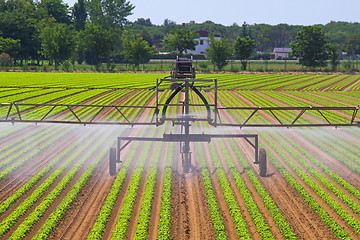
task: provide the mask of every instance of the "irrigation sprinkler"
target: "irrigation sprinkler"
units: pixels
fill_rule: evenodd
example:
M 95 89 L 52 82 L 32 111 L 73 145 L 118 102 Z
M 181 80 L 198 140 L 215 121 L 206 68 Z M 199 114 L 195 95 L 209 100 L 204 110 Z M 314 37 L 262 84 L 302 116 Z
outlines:
M 137 126 L 161 126 L 168 122 L 180 127 L 180 133 L 164 133 L 161 138 L 118 136 L 116 148 L 110 148 L 109 161 L 109 175 L 116 175 L 116 164 L 121 162 L 121 153 L 132 141 L 159 142 L 176 142 L 180 144 L 180 151 L 182 162 L 183 172 L 188 173 L 192 171 L 192 167 L 190 143 L 197 142 L 209 142 L 217 138 L 234 138 L 243 139 L 254 152 L 254 164 L 259 164 L 259 174 L 263 177 L 267 176 L 267 158 L 265 149 L 259 149 L 258 134 L 221 134 L 191 133 L 192 125 L 196 122 L 202 122 L 212 127 L 234 127 L 238 128 L 251 127 L 335 127 L 360 126 L 359 107 L 271 107 L 226 107 L 218 105 L 218 83 L 216 79 L 196 79 L 195 71 L 192 65 L 192 59 L 182 58 L 177 58 L 175 67 L 169 76 L 156 80 L 156 86 L 148 90 L 155 91 L 156 102 L 155 106 L 109 105 L 61 104 L 40 104 L 14 103 L 0 103 L 0 109 L 5 108 L 7 113 L 5 118 L 0 119 L 0 122 L 10 122 L 14 124 L 18 122 L 45 123 L 80 124 L 86 125 L 95 124 Z M 127 109 L 150 110 L 154 112 L 151 121 L 145 121 L 129 119 L 125 113 Z M 224 111 L 236 111 L 248 115 L 242 121 L 232 122 L 225 122 L 220 118 Z M 75 110 L 80 108 L 90 108 L 96 111 L 90 119 L 82 118 Z M 164 90 L 160 87 L 162 83 L 167 83 L 172 91 L 170 96 L 164 102 L 159 98 Z M 310 116 L 316 114 L 323 121 L 318 123 L 304 123 L 300 121 L 305 115 Z M 211 87 L 214 94 L 213 101 L 209 102 L 203 94 L 201 89 Z M 350 117 L 342 120 L 331 117 L 331 113 L 336 113 L 340 111 L 348 112 Z M 194 107 L 200 107 L 207 110 L 204 116 L 196 116 L 190 111 Z M 182 109 L 181 115 L 169 116 L 169 108 L 178 107 Z M 272 120 L 260 124 L 254 120 L 256 116 L 266 116 Z M 47 108 L 42 113 L 25 117 L 28 110 L 35 111 L 39 108 Z M 115 120 L 105 120 L 109 111 L 120 116 Z M 294 117 L 286 120 L 281 118 L 283 112 L 292 112 Z M 195 94 L 201 100 L 201 104 L 194 104 L 190 97 Z M 181 103 L 171 103 L 177 95 L 183 95 Z M 68 114 L 67 120 L 56 116 L 59 112 Z

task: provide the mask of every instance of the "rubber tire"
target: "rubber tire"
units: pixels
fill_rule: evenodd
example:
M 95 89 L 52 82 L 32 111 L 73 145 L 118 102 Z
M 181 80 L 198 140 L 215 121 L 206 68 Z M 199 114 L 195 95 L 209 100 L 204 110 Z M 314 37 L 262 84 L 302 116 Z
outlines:
M 115 176 L 116 174 L 116 148 L 110 148 L 109 161 L 109 172 L 110 176 Z
M 266 150 L 262 148 L 262 149 L 259 150 L 259 168 L 260 176 L 262 177 L 266 177 L 267 175 L 267 165 Z

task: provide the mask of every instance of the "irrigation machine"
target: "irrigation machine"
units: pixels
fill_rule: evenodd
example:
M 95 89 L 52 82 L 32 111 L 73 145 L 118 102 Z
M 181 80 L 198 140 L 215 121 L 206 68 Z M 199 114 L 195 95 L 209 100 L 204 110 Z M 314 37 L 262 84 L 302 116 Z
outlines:
M 133 126 L 160 126 L 172 121 L 173 126 L 179 126 L 179 133 L 165 133 L 160 137 L 144 137 L 122 136 L 118 137 L 116 148 L 111 148 L 109 156 L 109 175 L 116 175 L 116 164 L 121 162 L 121 153 L 132 141 L 165 142 L 179 142 L 182 162 L 183 172 L 188 174 L 192 170 L 190 142 L 210 142 L 216 138 L 236 138 L 243 139 L 254 152 L 254 164 L 259 164 L 259 174 L 264 178 L 267 174 L 267 163 L 266 150 L 258 146 L 258 134 L 222 134 L 190 133 L 195 122 L 202 122 L 213 127 L 235 127 L 241 129 L 245 127 L 320 127 L 327 126 L 336 127 L 355 126 L 360 127 L 358 112 L 360 107 L 252 107 L 226 107 L 218 105 L 218 84 L 216 79 L 197 79 L 192 59 L 182 58 L 177 58 L 175 66 L 170 75 L 156 81 L 156 86 L 148 90 L 155 91 L 156 102 L 155 106 L 106 105 L 54 104 L 1 103 L 0 108 L 8 108 L 6 117 L 0 120 L 0 122 L 15 122 L 50 123 L 81 124 L 85 125 L 92 124 L 109 124 Z M 148 109 L 154 112 L 151 121 L 131 121 L 124 115 L 124 109 L 139 109 L 143 110 Z M 230 110 L 248 113 L 248 117 L 241 122 L 223 122 L 219 113 Z M 33 108 L 47 107 L 49 110 L 34 119 L 23 118 L 22 107 Z M 98 109 L 92 118 L 84 120 L 75 112 L 76 108 L 91 108 Z M 299 119 L 310 112 L 315 112 L 323 120 L 319 123 L 299 123 Z M 66 120 L 50 117 L 56 108 L 61 108 L 73 115 L 73 120 Z M 122 121 L 104 121 L 103 115 L 106 109 L 111 109 L 121 116 Z M 340 122 L 329 118 L 329 114 L 339 112 L 339 111 L 348 112 L 349 118 Z M 163 104 L 160 96 L 164 89 L 160 88 L 161 84 L 169 86 L 172 92 Z M 271 117 L 272 121 L 260 124 L 252 123 L 256 115 L 266 115 Z M 294 118 L 285 122 L 280 115 L 285 111 L 291 111 L 296 113 Z M 208 101 L 202 92 L 209 87 L 213 92 L 213 102 Z M 182 108 L 182 113 L 174 116 L 169 116 L 169 110 L 172 106 Z M 200 116 L 191 112 L 193 107 L 198 107 L 206 109 L 204 115 Z M 183 99 L 178 103 L 171 103 L 179 93 Z M 195 94 L 201 100 L 201 104 L 195 104 L 192 98 Z

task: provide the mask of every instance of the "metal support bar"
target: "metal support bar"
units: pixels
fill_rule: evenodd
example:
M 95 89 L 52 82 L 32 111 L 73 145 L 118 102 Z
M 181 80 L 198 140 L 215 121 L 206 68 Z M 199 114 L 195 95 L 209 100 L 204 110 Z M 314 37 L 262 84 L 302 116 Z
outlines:
M 43 117 L 42 119 L 41 117 L 41 121 L 45 119 L 56 106 L 53 106 L 48 113 L 46 113 Z
M 330 124 L 332 123 L 324 116 L 324 115 L 320 110 L 317 110 L 326 121 Z
M 126 117 L 119 109 L 120 108 L 116 107 L 115 108 L 125 119 L 129 124 L 130 122 Z
M 295 123 L 306 111 L 306 109 L 303 109 L 299 114 L 294 120 L 291 124 L 295 124 Z
M 245 122 L 242 124 L 244 125 L 253 117 L 258 110 L 259 109 L 255 109 Z
M 355 109 L 353 112 L 352 119 L 351 120 L 351 124 L 353 124 L 356 117 L 357 113 L 359 109 Z
M 254 148 L 255 148 L 254 142 L 253 144 L 248 138 L 244 137 L 244 138 L 246 141 L 247 142 Z
M 95 115 L 90 121 L 91 122 L 95 119 L 104 108 L 103 106 Z
M 80 123 L 81 121 L 77 115 L 75 113 L 70 107 L 71 106 L 67 106 L 68 108 L 73 114 L 77 119 Z
M 275 117 L 280 124 L 283 125 L 283 124 L 279 119 L 274 113 L 272 110 L 269 110 L 271 114 Z
M 21 118 L 21 116 L 18 105 L 16 103 L 15 106 L 17 111 L 18 117 L 19 115 L 19 120 L 23 120 Z
M 7 121 L 10 114 L 13 104 L 10 104 L 8 112 L 6 118 Z
M 123 145 L 120 149 L 119 147 L 120 151 L 121 151 L 132 142 L 132 140 L 128 140 L 124 145 L 124 147 Z M 119 142 L 120 142 L 120 141 L 119 140 Z

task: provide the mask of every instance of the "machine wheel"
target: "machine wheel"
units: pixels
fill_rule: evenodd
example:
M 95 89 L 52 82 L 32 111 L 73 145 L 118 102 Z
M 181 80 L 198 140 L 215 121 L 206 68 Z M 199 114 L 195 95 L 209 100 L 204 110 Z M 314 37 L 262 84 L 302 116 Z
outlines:
M 110 176 L 115 176 L 116 174 L 116 148 L 110 148 L 109 161 L 109 170 Z
M 259 150 L 259 162 L 260 176 L 262 177 L 266 177 L 267 173 L 267 165 L 266 150 L 262 148 L 262 149 Z

